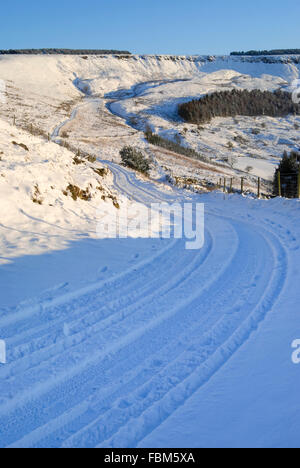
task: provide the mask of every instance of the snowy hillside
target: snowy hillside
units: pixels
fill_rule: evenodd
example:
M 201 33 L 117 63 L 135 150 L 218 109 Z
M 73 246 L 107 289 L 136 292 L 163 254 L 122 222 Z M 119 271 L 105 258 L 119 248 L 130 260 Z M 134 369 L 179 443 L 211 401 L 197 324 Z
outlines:
M 0 121 L 0 200 L 1 207 L 0 248 L 1 252 L 0 263 L 2 267 L 0 286 L 2 300 L 1 305 L 6 304 L 7 280 L 14 289 L 9 273 L 13 259 L 28 255 L 41 255 L 51 251 L 65 248 L 69 242 L 91 236 L 96 238 L 96 233 L 92 230 L 92 225 L 98 223 L 97 211 L 101 206 L 115 210 L 113 202 L 117 203 L 116 193 L 112 186 L 113 182 L 112 174 L 103 164 L 96 162 L 92 163 L 51 142 L 47 142 Z M 82 191 L 75 202 L 73 191 L 75 187 Z M 12 296 L 10 302 L 17 299 Z
M 206 231 L 204 248 L 198 251 L 185 250 L 183 240 L 162 241 L 153 239 L 114 241 L 98 241 L 98 266 L 102 272 L 101 278 L 73 291 L 64 291 L 64 287 L 50 290 L 37 301 L 11 309 L 2 309 L 0 321 L 1 332 L 7 343 L 7 364 L 0 367 L 1 392 L 0 407 L 0 445 L 16 447 L 140 447 L 258 446 L 297 446 L 299 422 L 298 388 L 299 370 L 291 361 L 292 343 L 299 335 L 298 299 L 299 249 L 299 201 L 260 201 L 234 196 L 225 197 L 221 194 L 196 196 L 195 201 L 204 202 L 206 209 Z M 181 200 L 179 193 L 169 195 L 139 181 L 124 169 L 114 165 L 112 169 L 116 185 L 140 202 Z M 72 280 L 82 258 L 74 243 L 68 249 L 72 258 L 73 272 L 66 268 L 65 280 Z M 117 277 L 110 276 L 117 249 L 120 271 Z M 67 264 L 67 251 L 54 257 L 63 270 Z M 95 252 L 95 246 L 85 244 L 85 252 Z M 101 266 L 106 251 L 111 255 L 105 257 L 106 269 Z M 182 203 L 191 199 L 182 193 Z
M 299 78 L 299 57 L 183 57 L 159 56 L 0 56 L 0 77 L 6 84 L 6 104 L 1 105 L 0 116 L 11 123 L 15 115 L 17 125 L 26 129 L 31 125 L 55 137 L 62 136 L 72 143 L 105 159 L 118 160 L 119 149 L 125 144 L 145 146 L 142 130 L 148 125 L 157 133 L 170 139 L 179 138 L 182 144 L 193 148 L 206 157 L 224 163 L 230 169 L 232 165 L 226 162 L 234 160 L 235 177 L 247 176 L 247 170 L 250 166 L 252 175 L 272 179 L 275 167 L 285 150 L 299 149 L 298 127 L 300 123 L 299 118 L 276 119 L 270 118 L 238 118 L 238 125 L 230 119 L 217 119 L 200 129 L 196 126 L 182 123 L 177 114 L 178 104 L 209 92 L 231 88 L 273 90 L 280 88 L 290 89 L 292 81 Z M 214 182 L 213 173 L 209 179 Z
M 292 343 L 300 339 L 299 312 L 300 200 L 256 199 L 257 176 L 262 177 L 262 193 L 270 193 L 270 181 L 284 150 L 299 149 L 300 117 L 215 119 L 202 128 L 181 122 L 176 111 L 178 103 L 221 89 L 290 89 L 292 80 L 299 78 L 298 57 L 250 57 L 92 56 L 0 56 L 0 75 L 5 90 L 0 103 L 0 336 L 6 346 L 6 360 L 0 355 L 0 447 L 299 447 L 300 412 L 298 389 L 300 367 L 292 359 Z M 143 231 L 123 210 L 127 206 L 150 208 L 153 203 L 175 204 L 179 207 L 205 205 L 204 245 L 198 250 L 187 250 L 185 237 L 166 239 L 146 224 Z M 144 150 L 152 165 L 149 178 L 121 166 L 119 150 L 127 144 Z M 198 151 L 203 158 L 194 158 L 148 143 L 143 132 L 149 125 L 156 134 Z M 239 189 L 243 176 L 246 195 L 229 194 L 215 188 L 220 178 L 234 178 L 235 188 Z M 129 235 L 115 239 L 106 231 L 117 219 L 120 224 L 130 221 Z

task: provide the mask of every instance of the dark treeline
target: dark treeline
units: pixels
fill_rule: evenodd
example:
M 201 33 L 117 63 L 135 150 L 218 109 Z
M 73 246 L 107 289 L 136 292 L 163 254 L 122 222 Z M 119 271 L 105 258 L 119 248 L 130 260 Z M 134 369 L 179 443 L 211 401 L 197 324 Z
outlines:
M 272 117 L 284 117 L 290 114 L 300 114 L 300 105 L 293 103 L 291 94 L 280 90 L 274 92 L 255 90 L 250 91 L 233 89 L 229 91 L 216 92 L 205 96 L 199 100 L 195 100 L 179 105 L 178 111 L 180 116 L 186 121 L 190 123 L 199 124 L 208 123 L 213 117 L 234 117 L 239 115 L 248 116 L 260 116 L 264 115 Z
M 296 198 L 298 195 L 298 181 L 300 166 L 300 153 L 293 151 L 289 154 L 285 151 L 280 164 L 275 173 L 273 184 L 274 195 L 277 196 L 279 195 L 279 180 L 281 187 L 281 192 L 282 196 L 289 198 Z M 280 180 L 278 179 L 278 173 L 280 173 Z
M 150 129 L 147 129 L 145 133 L 145 137 L 147 141 L 151 144 L 164 148 L 175 153 L 179 154 L 206 162 L 207 162 L 207 158 L 201 155 L 191 148 L 185 147 L 180 144 L 162 137 L 158 135 L 153 133 Z
M 300 55 L 300 49 L 277 49 L 273 50 L 261 50 L 263 51 L 252 50 L 245 52 L 243 51 L 233 52 L 232 51 L 230 55 L 235 56 L 252 56 L 273 55 Z
M 109 50 L 101 50 L 95 49 L 97 50 L 87 49 L 57 49 L 20 49 L 0 50 L 0 54 L 5 55 L 3 54 L 13 55 L 20 54 L 43 55 L 55 55 L 59 54 L 66 55 L 106 55 L 110 54 L 121 55 L 131 55 L 131 53 L 127 51 Z

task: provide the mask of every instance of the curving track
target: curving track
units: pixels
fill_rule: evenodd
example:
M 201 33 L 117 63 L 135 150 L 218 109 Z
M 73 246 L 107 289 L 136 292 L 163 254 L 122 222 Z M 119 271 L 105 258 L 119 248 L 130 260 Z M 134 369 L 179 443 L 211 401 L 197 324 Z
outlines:
M 0 319 L 1 335 L 6 338 L 9 350 L 8 364 L 0 368 L 0 447 L 136 447 L 196 391 L 202 387 L 239 349 L 257 328 L 276 302 L 284 284 L 287 267 L 286 253 L 279 240 L 270 230 L 270 225 L 258 226 L 252 222 L 216 213 L 213 207 L 207 206 L 205 246 L 199 251 L 186 251 L 184 240 L 171 240 L 160 252 L 114 279 L 91 286 L 75 294 L 57 298 L 36 308 L 20 310 L 13 315 Z M 140 202 L 148 204 L 154 201 L 188 201 L 187 197 L 179 192 L 163 192 L 156 186 L 138 181 L 134 174 L 109 162 L 116 185 L 123 193 Z

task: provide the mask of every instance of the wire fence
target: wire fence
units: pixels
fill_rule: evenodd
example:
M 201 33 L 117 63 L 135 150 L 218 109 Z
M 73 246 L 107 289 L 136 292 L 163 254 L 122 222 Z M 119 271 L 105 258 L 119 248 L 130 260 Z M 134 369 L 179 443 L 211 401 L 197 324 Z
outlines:
M 255 195 L 259 198 L 263 197 L 278 196 L 286 198 L 300 198 L 300 169 L 298 173 L 284 173 L 277 171 L 273 185 L 270 181 L 267 185 L 265 180 L 259 177 L 257 179 L 252 177 L 251 184 L 246 177 L 236 178 L 238 177 L 229 178 L 223 177 L 218 179 L 217 183 L 217 187 L 225 193 L 253 193 L 253 186 L 256 186 Z
M 272 184 L 267 182 L 263 179 L 259 177 L 255 179 L 252 175 L 250 182 L 247 177 L 223 177 L 218 179 L 217 184 L 217 188 L 221 190 L 225 193 L 230 193 L 251 194 L 255 195 L 259 198 L 264 197 L 270 197 L 272 194 Z
M 277 171 L 276 195 L 286 198 L 300 198 L 300 169 L 299 172 L 289 173 L 284 173 Z

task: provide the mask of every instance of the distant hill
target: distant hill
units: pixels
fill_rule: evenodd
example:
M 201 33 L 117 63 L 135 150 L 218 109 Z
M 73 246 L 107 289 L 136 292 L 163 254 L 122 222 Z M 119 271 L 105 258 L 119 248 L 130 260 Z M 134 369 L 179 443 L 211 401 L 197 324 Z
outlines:
M 300 49 L 276 49 L 274 50 L 267 50 L 259 51 L 253 50 L 245 52 L 244 51 L 236 52 L 231 52 L 230 56 L 253 56 L 274 55 L 300 55 Z
M 32 55 L 55 55 L 59 54 L 64 55 L 108 55 L 112 54 L 119 55 L 131 55 L 131 52 L 127 51 L 112 50 L 86 49 L 81 49 L 83 50 L 77 49 L 11 49 L 7 50 L 0 50 L 0 54 L 3 55 L 29 54 Z

